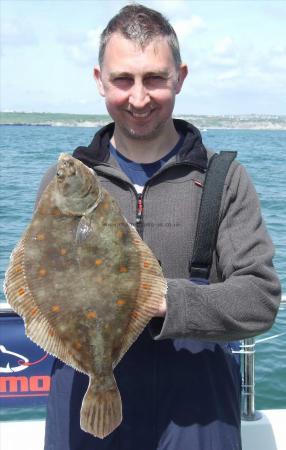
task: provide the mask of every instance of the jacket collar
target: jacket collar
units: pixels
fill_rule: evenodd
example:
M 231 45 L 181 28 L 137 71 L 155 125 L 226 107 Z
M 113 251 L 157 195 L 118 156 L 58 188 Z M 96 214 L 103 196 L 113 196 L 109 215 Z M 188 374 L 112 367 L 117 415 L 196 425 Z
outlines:
M 187 163 L 192 164 L 204 171 L 207 169 L 207 152 L 202 142 L 201 134 L 198 129 L 191 124 L 183 120 L 178 119 L 174 119 L 174 124 L 177 131 L 185 136 L 185 138 L 182 146 L 176 157 L 176 163 Z M 114 123 L 110 123 L 99 130 L 95 135 L 92 141 L 88 147 L 77 147 L 73 153 L 74 157 L 80 160 L 89 167 L 93 167 L 101 163 L 107 163 L 110 157 L 109 145 L 114 129 Z

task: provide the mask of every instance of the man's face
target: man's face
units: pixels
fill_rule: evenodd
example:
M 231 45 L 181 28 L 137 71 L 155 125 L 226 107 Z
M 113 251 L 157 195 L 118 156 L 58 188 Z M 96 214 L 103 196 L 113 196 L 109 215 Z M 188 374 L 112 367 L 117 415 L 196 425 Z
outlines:
M 170 47 L 164 38 L 158 38 L 152 41 L 143 49 L 132 41 L 124 38 L 121 34 L 115 33 L 111 37 L 106 47 L 103 63 L 101 69 L 95 67 L 94 74 L 97 81 L 100 94 L 105 97 L 107 110 L 115 122 L 118 131 L 130 138 L 148 140 L 160 135 L 170 123 L 176 95 L 180 92 L 187 70 L 186 66 L 182 66 L 177 70 Z

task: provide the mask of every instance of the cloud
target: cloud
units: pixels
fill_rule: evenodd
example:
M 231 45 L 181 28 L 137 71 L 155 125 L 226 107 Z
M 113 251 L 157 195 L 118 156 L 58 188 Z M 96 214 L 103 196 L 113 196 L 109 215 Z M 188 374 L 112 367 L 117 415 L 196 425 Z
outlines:
M 274 89 L 273 85 L 281 86 L 281 75 L 286 65 L 286 49 L 282 46 L 271 51 L 264 49 L 254 49 L 250 53 L 248 44 L 234 40 L 231 36 L 227 35 L 213 43 L 209 42 L 204 51 L 197 54 L 199 64 L 198 69 L 194 75 L 198 86 L 208 86 L 209 90 L 218 89 L 221 93 L 225 90 L 235 93 L 258 92 L 269 91 Z
M 2 45 L 5 46 L 28 46 L 38 44 L 38 40 L 34 31 L 29 25 L 19 21 L 12 22 L 2 23 L 1 37 Z
M 57 34 L 57 43 L 60 45 L 69 46 L 81 44 L 85 39 L 86 37 L 86 32 L 75 30 L 63 30 Z
M 174 17 L 177 16 L 183 16 L 189 12 L 190 5 L 189 4 L 189 0 L 169 0 L 165 1 L 159 0 L 153 0 L 151 5 L 149 0 L 148 4 L 147 5 L 145 1 L 145 6 L 146 6 L 156 10 L 160 12 L 165 15 L 165 17 L 173 23 Z
M 200 16 L 194 15 L 187 19 L 179 19 L 174 21 L 173 23 L 173 27 L 175 30 L 178 36 L 179 40 L 183 40 L 187 38 L 189 35 L 199 31 L 205 30 L 206 29 L 206 25 L 204 21 Z
M 215 43 L 215 44 L 211 52 L 210 59 L 210 63 L 215 67 L 236 67 L 239 63 L 239 54 L 237 46 L 234 41 L 230 36 L 226 36 Z
M 230 70 L 220 73 L 217 77 L 217 81 L 225 81 L 239 79 L 241 76 L 241 71 L 238 69 L 232 69 L 234 70 Z
M 270 69 L 271 70 L 286 71 L 286 46 L 280 46 L 276 47 L 272 47 L 269 52 L 269 54 L 267 60 L 266 68 Z
M 225 56 L 227 57 L 232 56 L 235 51 L 235 46 L 234 42 L 232 38 L 228 36 L 227 36 L 216 42 L 214 49 L 214 54 L 218 56 L 224 57 Z
M 235 67 L 239 64 L 238 59 L 237 57 L 226 57 L 228 58 L 223 57 L 211 56 L 209 61 L 212 66 L 213 67 L 217 67 L 219 68 L 224 67 Z
M 76 34 L 71 33 L 67 35 L 61 33 L 58 37 L 58 40 L 62 45 L 66 54 L 75 64 L 80 65 L 93 65 L 97 60 L 98 51 L 99 47 L 99 40 L 102 29 L 98 27 L 98 28 L 89 30 L 85 32 Z

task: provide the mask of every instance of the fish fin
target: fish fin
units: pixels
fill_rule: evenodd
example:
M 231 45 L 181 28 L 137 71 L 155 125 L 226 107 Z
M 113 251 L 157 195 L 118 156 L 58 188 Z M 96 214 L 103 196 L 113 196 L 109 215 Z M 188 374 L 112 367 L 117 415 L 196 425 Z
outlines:
M 56 333 L 48 321 L 43 315 L 36 302 L 30 290 L 26 280 L 24 258 L 25 234 L 13 251 L 10 258 L 10 264 L 5 275 L 4 286 L 4 290 L 7 300 L 10 305 L 24 320 L 26 336 L 50 354 L 57 357 L 67 364 L 75 368 L 80 371 L 84 371 L 74 359 L 68 350 L 67 346 Z
M 120 394 L 114 378 L 113 378 L 111 387 L 107 390 L 98 391 L 93 378 L 90 378 L 90 380 L 88 388 L 83 399 L 80 416 L 80 426 L 84 431 L 102 439 L 111 433 L 116 428 L 119 426 L 122 420 L 122 406 Z
M 114 362 L 113 366 L 115 367 L 130 347 L 142 332 L 151 319 L 153 318 L 167 293 L 167 283 L 163 275 L 162 270 L 158 261 L 148 246 L 141 238 L 134 227 L 128 223 L 134 243 L 137 247 L 140 255 L 140 281 L 135 306 L 131 314 L 131 318 L 128 324 L 124 339 L 118 356 Z

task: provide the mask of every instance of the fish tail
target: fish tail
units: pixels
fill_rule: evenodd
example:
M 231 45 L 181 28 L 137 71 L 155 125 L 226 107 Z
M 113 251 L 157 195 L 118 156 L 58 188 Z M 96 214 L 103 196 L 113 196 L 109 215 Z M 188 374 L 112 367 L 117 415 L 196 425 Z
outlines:
M 80 425 L 83 430 L 93 435 L 102 439 L 112 432 L 116 428 L 119 426 L 122 420 L 122 406 L 120 394 L 114 379 L 112 385 L 108 390 L 99 390 L 91 378 L 88 389 L 84 397 L 81 409 L 80 420 Z

